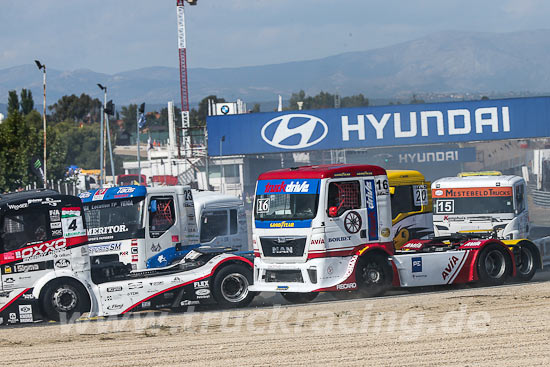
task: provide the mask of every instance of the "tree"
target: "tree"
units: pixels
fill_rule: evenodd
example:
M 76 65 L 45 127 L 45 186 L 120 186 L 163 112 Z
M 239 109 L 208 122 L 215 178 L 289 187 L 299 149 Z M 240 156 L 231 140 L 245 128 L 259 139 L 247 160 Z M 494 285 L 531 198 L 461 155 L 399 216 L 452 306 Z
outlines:
M 345 108 L 354 107 L 365 107 L 369 106 L 369 99 L 364 96 L 363 94 L 358 94 L 360 95 L 356 95 L 342 98 L 341 101 L 341 107 Z
M 129 104 L 131 105 L 121 107 L 121 112 L 123 124 L 123 130 L 132 135 L 136 133 L 137 125 L 137 104 Z
M 222 103 L 227 101 L 223 98 L 219 98 L 215 95 L 209 95 L 201 100 L 199 103 L 198 111 L 197 112 L 196 119 L 198 123 L 198 124 L 194 126 L 204 126 L 206 121 L 206 118 L 208 114 L 208 101 L 211 100 L 215 102 L 213 103 Z
M 260 105 L 259 103 L 255 103 L 251 111 L 253 113 L 259 113 L 260 111 Z
M 422 104 L 426 102 L 423 99 L 419 98 L 417 98 L 419 97 L 415 94 L 414 93 L 410 102 L 410 104 Z
M 7 112 L 8 110 L 8 115 L 15 113 L 13 112 L 18 112 L 20 107 L 17 92 L 14 90 L 10 91 L 9 90 L 8 101 L 8 105 Z
M 70 96 L 64 96 L 54 104 L 48 107 L 53 113 L 49 120 L 53 122 L 60 122 L 69 120 L 79 122 L 85 122 L 89 123 L 99 120 L 102 103 L 97 98 L 93 99 L 88 95 L 83 93 L 78 97 L 74 94 Z
M 307 96 L 303 90 L 301 90 L 297 93 L 293 93 L 291 96 L 288 109 L 293 110 L 299 109 L 297 102 L 303 102 L 303 109 L 313 109 L 334 108 L 336 95 L 321 91 L 319 94 L 313 97 Z M 362 94 L 342 98 L 340 103 L 341 107 L 361 107 L 369 105 L 369 100 Z
M 22 114 L 25 115 L 29 114 L 33 109 L 34 107 L 34 103 L 31 90 L 26 89 L 22 89 L 21 92 L 21 101 L 20 103 Z

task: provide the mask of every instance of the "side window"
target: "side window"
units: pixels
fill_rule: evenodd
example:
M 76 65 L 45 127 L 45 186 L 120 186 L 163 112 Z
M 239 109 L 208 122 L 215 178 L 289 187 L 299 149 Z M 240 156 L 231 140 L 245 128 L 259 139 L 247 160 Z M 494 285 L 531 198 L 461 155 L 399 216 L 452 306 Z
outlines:
M 519 185 L 515 187 L 516 205 L 516 209 L 518 214 L 522 212 L 525 208 L 524 199 L 524 185 Z
M 420 211 L 422 209 L 421 205 L 415 205 L 415 199 L 413 193 L 413 186 L 409 185 L 402 186 L 395 186 L 395 190 L 393 194 L 391 194 L 391 199 L 392 215 L 394 220 L 400 213 L 407 213 Z
M 4 218 L 0 228 L 0 250 L 3 252 L 8 252 L 22 248 L 34 243 L 39 243 L 52 239 L 52 231 L 49 227 L 48 215 L 48 211 L 44 209 L 39 211 L 36 207 L 31 209 L 21 210 L 15 212 L 7 213 Z M 56 237 L 59 237 L 56 232 Z
M 328 197 L 328 208 L 333 207 L 337 207 L 337 216 L 339 216 L 348 210 L 361 208 L 360 185 L 358 181 L 341 181 L 339 182 L 333 182 L 329 184 Z
M 149 206 L 149 225 L 151 237 L 155 238 L 160 236 L 174 225 L 176 216 L 175 215 L 174 197 L 152 197 Z
M 227 210 L 218 210 L 214 211 L 204 211 L 201 216 L 200 242 L 202 243 L 211 241 L 213 239 L 218 236 L 227 235 L 228 231 L 227 225 L 228 221 L 228 214 Z
M 238 230 L 237 217 L 237 210 L 235 209 L 231 209 L 230 212 L 230 234 L 237 234 Z

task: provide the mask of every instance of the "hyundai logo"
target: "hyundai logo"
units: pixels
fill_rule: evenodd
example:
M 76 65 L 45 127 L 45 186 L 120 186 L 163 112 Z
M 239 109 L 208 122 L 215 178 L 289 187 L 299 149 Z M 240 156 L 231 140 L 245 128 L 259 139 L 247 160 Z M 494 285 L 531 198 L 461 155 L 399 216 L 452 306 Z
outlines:
M 275 147 L 283 149 L 303 149 L 315 145 L 324 139 L 328 132 L 328 126 L 324 121 L 317 117 L 305 114 L 288 114 L 276 117 L 269 121 L 262 127 L 261 134 L 264 141 Z M 269 127 L 273 125 L 275 126 L 274 133 Z

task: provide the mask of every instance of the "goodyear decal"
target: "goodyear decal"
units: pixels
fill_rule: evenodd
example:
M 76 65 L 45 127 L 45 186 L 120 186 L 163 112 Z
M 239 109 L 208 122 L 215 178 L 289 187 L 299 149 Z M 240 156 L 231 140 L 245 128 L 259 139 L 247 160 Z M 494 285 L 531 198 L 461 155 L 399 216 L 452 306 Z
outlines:
M 278 229 L 285 228 L 310 228 L 311 226 L 312 220 L 306 220 L 284 221 L 264 221 L 256 220 L 255 223 L 256 228 L 280 228 Z
M 365 182 L 365 193 L 367 213 L 368 235 L 369 241 L 374 241 L 379 239 L 378 230 L 378 218 L 377 205 L 376 192 L 375 181 L 372 179 L 363 181 Z

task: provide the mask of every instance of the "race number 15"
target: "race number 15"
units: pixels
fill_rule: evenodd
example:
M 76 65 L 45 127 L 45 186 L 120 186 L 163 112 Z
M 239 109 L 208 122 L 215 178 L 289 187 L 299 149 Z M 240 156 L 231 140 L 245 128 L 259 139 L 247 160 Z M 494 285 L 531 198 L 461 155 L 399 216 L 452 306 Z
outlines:
M 436 213 L 447 214 L 453 214 L 454 212 L 454 200 L 438 200 L 436 204 Z

